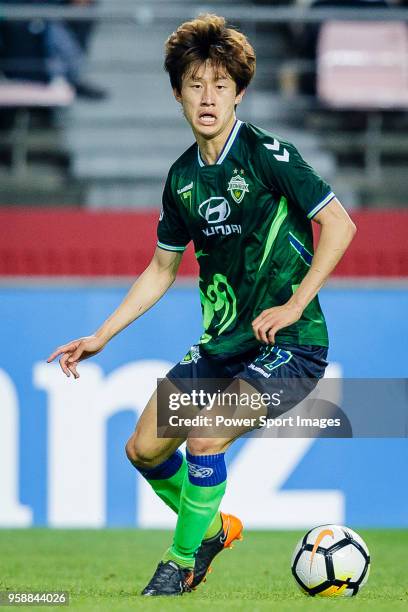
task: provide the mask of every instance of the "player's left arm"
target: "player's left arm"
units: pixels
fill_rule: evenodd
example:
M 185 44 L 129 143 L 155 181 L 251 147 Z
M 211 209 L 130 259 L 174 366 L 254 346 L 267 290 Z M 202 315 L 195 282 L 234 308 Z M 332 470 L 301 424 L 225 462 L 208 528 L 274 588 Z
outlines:
M 286 304 L 265 310 L 253 321 L 252 325 L 256 338 L 264 343 L 271 344 L 275 343 L 275 334 L 281 329 L 291 325 L 299 320 L 304 310 L 316 295 L 338 263 L 348 247 L 356 232 L 356 227 L 346 211 L 337 199 L 333 198 L 325 207 L 314 216 L 313 220 L 321 225 L 320 237 L 313 258 L 310 268 L 297 289 Z

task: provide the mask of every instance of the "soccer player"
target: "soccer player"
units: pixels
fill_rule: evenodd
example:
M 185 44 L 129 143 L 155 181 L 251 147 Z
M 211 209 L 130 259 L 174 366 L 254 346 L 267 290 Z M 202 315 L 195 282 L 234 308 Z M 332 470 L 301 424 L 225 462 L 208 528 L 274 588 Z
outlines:
M 204 331 L 199 341 L 167 375 L 168 382 L 180 379 L 226 378 L 250 381 L 259 389 L 259 382 L 282 378 L 322 378 L 325 369 L 328 343 L 327 330 L 317 294 L 347 248 L 356 228 L 328 185 L 306 163 L 293 145 L 265 130 L 237 119 L 236 110 L 255 72 L 255 52 L 244 35 L 226 24 L 222 17 L 206 14 L 183 24 L 167 39 L 165 62 L 174 94 L 197 141 L 172 165 L 164 188 L 163 205 L 158 227 L 158 243 L 151 262 L 132 287 L 122 303 L 93 335 L 75 340 L 57 348 L 48 361 L 60 355 L 60 364 L 64 374 L 78 378 L 77 363 L 101 351 L 110 339 L 154 305 L 173 283 L 185 248 L 192 239 L 200 269 L 200 287 Z M 219 512 L 227 480 L 225 452 L 235 438 L 187 438 L 186 457 L 178 448 L 184 439 L 157 437 L 157 390 L 149 401 L 126 447 L 127 457 L 160 498 L 179 515 L 172 545 L 165 553 L 142 595 L 178 595 L 197 586 L 204 578 L 215 555 L 241 536 L 242 526 L 240 519 Z M 311 219 L 322 227 L 315 253 L 313 249 Z

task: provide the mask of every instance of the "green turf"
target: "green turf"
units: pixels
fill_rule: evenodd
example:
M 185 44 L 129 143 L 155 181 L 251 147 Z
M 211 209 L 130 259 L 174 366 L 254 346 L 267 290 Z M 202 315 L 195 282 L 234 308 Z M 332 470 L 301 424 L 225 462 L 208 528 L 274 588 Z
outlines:
M 227 610 L 273 610 L 288 612 L 301 610 L 342 609 L 361 611 L 408 610 L 408 531 L 384 530 L 360 531 L 369 546 L 372 558 L 371 574 L 367 585 L 356 598 L 308 598 L 299 592 L 290 573 L 290 560 L 292 551 L 301 532 L 246 532 L 244 541 L 221 554 L 214 564 L 214 570 L 207 582 L 193 593 L 174 598 L 142 598 L 138 594 L 150 577 L 160 556 L 170 540 L 169 532 L 131 530 L 73 531 L 39 530 L 0 530 L 0 590 L 65 590 L 70 592 L 71 602 L 69 610 L 109 611 L 154 610 L 222 611 Z M 62 610 L 68 608 L 50 608 Z

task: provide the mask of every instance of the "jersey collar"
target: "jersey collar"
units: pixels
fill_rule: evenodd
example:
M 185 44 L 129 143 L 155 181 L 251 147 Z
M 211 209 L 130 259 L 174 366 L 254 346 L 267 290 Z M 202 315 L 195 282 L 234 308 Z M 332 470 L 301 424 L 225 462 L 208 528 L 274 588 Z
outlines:
M 237 119 L 232 130 L 215 164 L 213 165 L 221 165 L 227 155 L 233 144 L 236 138 L 241 127 L 243 122 Z M 198 163 L 200 167 L 205 167 L 208 165 L 202 160 L 198 144 L 197 145 L 197 149 Z

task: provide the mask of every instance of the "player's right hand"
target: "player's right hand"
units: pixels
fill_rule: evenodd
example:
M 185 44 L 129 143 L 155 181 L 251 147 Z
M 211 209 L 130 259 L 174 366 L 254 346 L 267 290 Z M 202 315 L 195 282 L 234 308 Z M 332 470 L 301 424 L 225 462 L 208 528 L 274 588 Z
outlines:
M 69 377 L 71 372 L 75 379 L 79 378 L 79 374 L 77 371 L 77 364 L 81 361 L 99 353 L 105 347 L 105 342 L 95 335 L 91 335 L 77 339 L 60 346 L 48 357 L 47 362 L 51 363 L 57 356 L 62 355 L 59 361 L 61 368 L 68 378 Z

